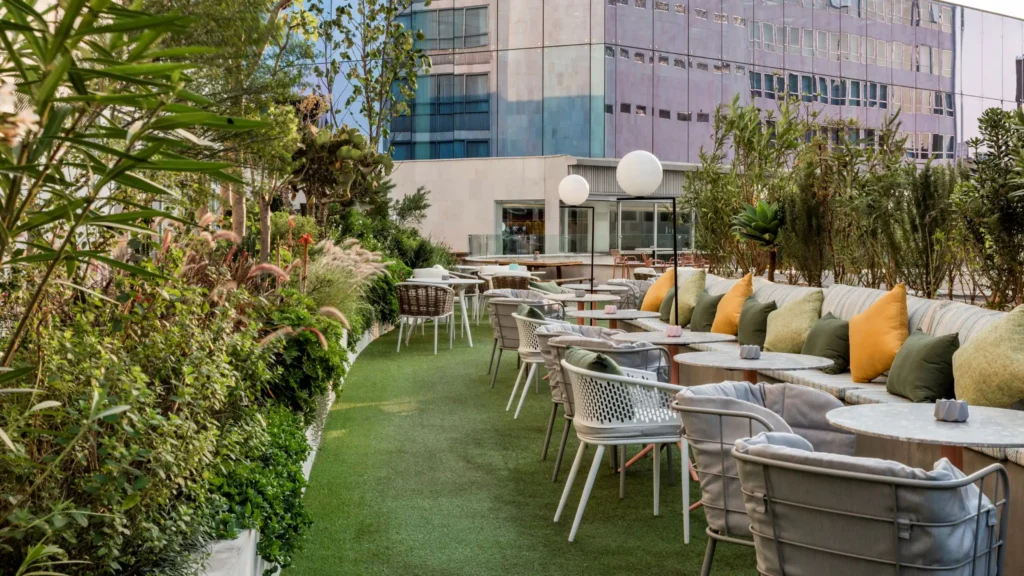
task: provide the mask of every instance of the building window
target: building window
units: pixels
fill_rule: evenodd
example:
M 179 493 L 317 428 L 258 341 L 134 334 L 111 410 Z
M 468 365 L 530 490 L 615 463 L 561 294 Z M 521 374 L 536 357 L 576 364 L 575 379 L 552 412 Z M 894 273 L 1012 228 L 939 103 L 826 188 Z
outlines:
M 656 1 L 654 7 L 655 11 L 661 11 L 665 12 L 669 11 L 669 2 L 665 1 Z
M 749 39 L 753 50 L 761 50 L 761 22 L 755 20 L 753 24 L 749 29 Z
M 631 105 L 628 103 L 621 103 L 620 106 L 620 113 L 625 113 L 627 114 L 631 112 Z
M 786 91 L 787 91 L 787 96 L 797 97 L 799 93 L 799 75 L 790 73 L 792 74 L 788 74 L 787 80 L 788 80 Z
M 466 151 L 466 158 L 478 158 L 489 157 L 489 141 L 485 140 L 478 141 L 466 141 L 465 147 Z
M 770 52 L 776 52 L 775 43 L 775 26 L 770 23 L 762 23 L 762 32 L 763 50 Z
M 605 104 L 605 113 L 608 114 L 613 114 L 614 112 L 614 108 L 613 104 Z
M 675 11 L 677 14 L 686 15 L 686 7 L 684 4 L 680 3 L 676 3 L 675 6 Z
M 762 97 L 762 75 L 760 72 L 752 71 L 749 75 L 749 83 L 752 97 Z
M 945 6 L 940 7 L 940 24 L 942 32 L 949 33 L 952 31 L 952 14 L 951 7 Z
M 829 50 L 829 59 L 833 61 L 840 61 L 840 32 L 828 32 Z
M 945 114 L 950 117 L 954 117 L 954 98 L 952 93 L 944 93 L 945 107 Z
M 733 25 L 741 27 L 746 27 L 747 24 L 746 19 L 740 16 L 733 16 L 732 21 Z
M 695 9 L 695 16 L 699 19 L 707 20 L 707 10 L 703 9 Z
M 887 41 L 876 40 L 876 48 L 877 58 L 876 62 L 878 66 L 885 67 L 889 67 L 889 47 Z
M 764 76 L 764 94 L 765 98 L 772 99 L 774 100 L 776 97 L 776 90 L 775 86 L 776 80 L 775 76 L 773 74 L 765 73 Z
M 681 68 L 686 68 L 686 61 L 683 59 L 679 58 L 675 58 L 673 62 L 674 67 Z
M 788 36 L 789 42 L 788 49 L 791 54 L 801 54 L 801 29 L 798 27 L 788 27 Z
M 828 79 L 823 77 L 818 77 L 818 101 L 823 104 L 827 104 L 829 95 L 828 83 Z
M 635 111 L 636 115 L 641 116 L 646 116 L 647 114 L 647 107 L 645 106 L 638 105 L 635 107 Z
M 642 64 L 645 63 L 645 56 L 643 53 L 639 52 L 635 52 L 634 55 L 634 61 Z
M 857 80 L 850 80 L 849 85 L 850 89 L 849 94 L 849 105 L 855 107 L 861 107 L 861 82 Z
M 662 109 L 660 110 L 659 111 L 659 118 L 664 119 L 671 119 L 671 114 L 669 110 Z
M 658 58 L 658 64 L 668 66 L 669 64 L 669 57 L 664 55 L 659 55 Z
M 606 46 L 605 49 L 605 57 L 612 58 L 616 57 L 615 56 L 615 52 L 614 48 L 610 46 Z
M 710 121 L 709 114 L 710 113 L 698 112 L 697 115 L 696 121 L 698 122 L 702 122 L 707 123 Z
M 407 143 L 400 144 L 393 144 L 392 149 L 392 158 L 397 161 L 409 160 L 413 160 L 412 151 L 412 145 Z
M 861 37 L 857 35 L 850 34 L 850 57 L 851 61 L 859 63 L 861 60 Z
M 814 78 L 809 75 L 803 75 L 801 78 L 801 94 L 803 102 L 812 102 L 816 100 L 815 93 Z
M 691 114 L 686 112 L 677 112 L 677 116 L 676 114 L 677 121 L 688 122 L 691 120 Z
M 941 58 L 941 75 L 947 78 L 951 77 L 952 71 L 952 51 L 948 50 L 942 50 L 940 58 Z
M 735 74 L 738 75 L 746 75 L 746 70 L 745 66 L 741 65 L 736 65 L 735 68 Z
M 878 84 L 873 82 L 867 84 L 866 89 L 865 97 L 866 101 L 865 106 L 873 108 L 877 107 L 878 101 Z
M 889 100 L 888 93 L 888 85 L 883 84 L 879 86 L 879 94 L 878 105 L 880 109 L 887 109 Z
M 714 22 L 719 24 L 723 24 L 727 23 L 728 19 L 727 14 L 723 13 L 714 13 Z
M 828 32 L 821 30 L 816 31 L 815 54 L 815 58 L 826 59 L 828 56 Z
M 710 70 L 707 63 L 703 62 L 698 62 L 696 65 L 697 70 L 706 72 Z
M 619 56 L 622 58 L 628 59 L 630 56 L 629 50 L 624 48 L 620 48 L 619 51 Z
M 637 8 L 646 9 L 647 4 L 646 0 L 634 0 L 634 6 Z

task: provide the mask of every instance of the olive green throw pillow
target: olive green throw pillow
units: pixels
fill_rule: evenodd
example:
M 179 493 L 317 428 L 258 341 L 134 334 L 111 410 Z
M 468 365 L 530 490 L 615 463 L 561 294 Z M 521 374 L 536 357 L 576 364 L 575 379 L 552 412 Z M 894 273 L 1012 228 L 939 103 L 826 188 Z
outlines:
M 530 282 L 529 285 L 532 289 L 546 293 L 557 294 L 561 293 L 561 290 L 558 284 L 554 282 Z
M 698 270 L 687 277 L 681 282 L 677 284 L 678 298 L 673 294 L 670 304 L 671 308 L 670 313 L 664 320 L 685 327 L 691 323 L 693 311 L 705 287 L 707 274 L 705 270 Z M 677 302 L 680 310 L 677 317 L 676 310 Z
M 748 297 L 742 308 L 739 320 L 737 334 L 738 342 L 742 345 L 751 345 L 764 346 L 766 335 L 767 321 L 770 314 L 778 308 L 775 302 L 761 303 L 753 297 Z
M 769 314 L 767 320 L 767 332 L 764 345 L 766 351 L 789 353 L 800 353 L 809 333 L 819 319 L 823 300 L 823 291 L 815 290 L 783 305 L 775 311 Z
M 953 356 L 959 347 L 959 337 L 957 333 L 934 337 L 918 330 L 907 338 L 898 352 L 889 371 L 886 388 L 889 393 L 901 396 L 916 402 L 927 402 L 954 397 Z
M 566 354 L 565 359 L 569 364 L 579 368 L 595 372 L 622 376 L 623 373 L 617 363 L 607 356 L 598 352 L 574 347 L 570 347 Z
M 672 308 L 676 299 L 676 288 L 670 288 L 660 306 L 659 311 L 661 321 L 665 322 L 669 321 Z
M 1016 308 L 1001 319 L 982 329 L 960 347 L 953 357 L 953 368 L 956 398 L 965 400 L 970 404 L 982 406 L 1007 407 L 1024 399 L 1024 304 Z
M 834 364 L 821 370 L 829 374 L 840 374 L 849 370 L 850 355 L 849 332 L 849 322 L 838 318 L 829 313 L 817 321 L 809 333 L 801 351 L 802 354 L 823 357 L 832 360 Z
M 527 304 L 520 304 L 517 308 L 517 314 L 520 316 L 536 320 L 548 320 L 541 311 Z
M 716 315 L 718 306 L 725 294 L 712 296 L 704 290 L 699 297 L 696 305 L 693 310 L 690 322 L 690 330 L 694 332 L 710 332 Z

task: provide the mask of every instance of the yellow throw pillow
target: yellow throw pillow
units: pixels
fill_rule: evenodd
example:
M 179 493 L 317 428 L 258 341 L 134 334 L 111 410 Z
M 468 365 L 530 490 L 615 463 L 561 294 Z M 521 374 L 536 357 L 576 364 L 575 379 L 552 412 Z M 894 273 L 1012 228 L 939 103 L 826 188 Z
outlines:
M 660 276 L 648 290 L 645 295 L 640 309 L 644 311 L 659 312 L 662 303 L 668 292 L 674 286 L 675 273 L 674 269 L 667 269 L 664 274 Z
M 956 398 L 977 406 L 1008 407 L 1024 399 L 1024 305 L 1020 305 L 1000 319 L 980 330 L 953 354 L 953 373 Z
M 752 274 L 748 273 L 734 285 L 724 296 L 719 304 L 711 330 L 714 333 L 733 335 L 737 334 L 739 319 L 744 303 L 753 293 Z
M 889 370 L 899 350 L 908 336 L 908 314 L 905 285 L 901 283 L 877 300 L 863 312 L 852 317 L 849 323 L 850 341 L 850 370 L 854 382 L 863 383 L 871 382 Z
M 681 326 L 687 326 L 690 322 L 692 315 L 694 309 L 700 296 L 704 290 L 706 282 L 706 270 L 698 270 L 677 285 L 677 293 L 678 297 L 677 301 L 672 302 L 669 323 Z M 676 303 L 680 304 L 680 312 L 677 319 Z

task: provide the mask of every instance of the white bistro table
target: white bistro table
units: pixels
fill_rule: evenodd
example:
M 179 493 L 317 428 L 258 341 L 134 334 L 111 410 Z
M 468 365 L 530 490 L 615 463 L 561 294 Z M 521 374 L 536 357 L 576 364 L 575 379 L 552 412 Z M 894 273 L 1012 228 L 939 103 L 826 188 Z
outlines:
M 1024 446 L 1024 411 L 991 407 L 969 406 L 969 419 L 962 423 L 939 421 L 934 418 L 934 403 L 897 403 L 892 404 L 868 404 L 842 407 L 830 411 L 825 415 L 829 423 L 838 428 L 859 434 L 910 442 L 939 445 L 941 455 L 949 459 L 953 465 L 963 470 L 963 447 L 1011 448 Z
M 585 304 L 590 303 L 592 311 L 597 304 L 611 304 L 620 300 L 619 296 L 607 294 L 586 294 L 582 296 L 578 296 L 570 293 L 565 293 L 561 294 L 545 294 L 544 299 L 565 303 L 566 302 L 576 302 L 578 305 L 578 310 L 582 312 L 585 308 Z M 577 318 L 578 325 L 584 325 L 584 318 Z
M 661 317 L 659 312 L 644 311 L 632 309 L 628 310 L 618 310 L 614 313 L 610 314 L 605 313 L 603 309 L 595 309 L 591 310 L 585 310 L 567 311 L 566 315 L 574 318 L 596 320 L 608 320 L 610 328 L 616 329 L 619 320 L 632 320 L 656 318 Z
M 456 293 L 460 301 L 462 321 L 462 327 L 468 339 L 469 346 L 473 347 L 471 331 L 468 318 L 469 316 L 464 294 L 466 288 L 471 285 L 482 284 L 484 280 L 476 279 L 455 278 L 453 277 L 446 280 L 435 278 L 411 278 L 406 281 L 410 282 L 444 286 L 452 288 Z
M 756 383 L 758 379 L 758 371 L 763 370 L 800 370 L 825 368 L 833 365 L 833 361 L 826 358 L 810 355 L 770 352 L 762 352 L 759 359 L 743 359 L 739 357 L 739 350 L 698 352 L 677 355 L 674 359 L 676 363 L 700 367 L 718 368 L 727 370 L 742 371 L 744 379 L 752 383 Z
M 636 332 L 614 335 L 613 339 L 626 342 L 648 342 L 655 345 L 664 346 L 668 349 L 670 356 L 675 357 L 679 354 L 679 348 L 696 344 L 735 341 L 736 336 L 707 332 L 696 332 L 684 330 L 680 336 L 669 336 L 663 331 Z M 672 361 L 670 369 L 670 383 L 678 385 L 680 380 L 678 362 Z

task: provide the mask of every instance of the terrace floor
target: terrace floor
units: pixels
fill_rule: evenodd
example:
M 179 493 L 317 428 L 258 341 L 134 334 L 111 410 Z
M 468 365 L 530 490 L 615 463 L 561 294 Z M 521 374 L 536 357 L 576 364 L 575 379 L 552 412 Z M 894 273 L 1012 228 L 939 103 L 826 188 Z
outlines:
M 575 543 L 566 541 L 593 451 L 589 451 L 560 523 L 551 522 L 578 442 L 571 433 L 558 484 L 550 481 L 558 433 L 547 461 L 539 460 L 551 398 L 543 382 L 540 395 L 529 394 L 519 421 L 504 410 L 516 374 L 515 355 L 506 353 L 495 389 L 490 389 L 487 365 L 491 349 L 490 327 L 474 327 L 475 349 L 457 337 L 454 351 L 441 344 L 437 357 L 432 354 L 432 334 L 415 334 L 409 347 L 396 354 L 397 330 L 379 339 L 365 350 L 354 366 L 328 420 L 305 500 L 315 522 L 303 550 L 285 576 L 343 575 L 548 575 L 699 574 L 705 545 L 703 512 L 692 513 L 692 544 L 683 545 L 680 486 L 667 484 L 667 467 L 662 474 L 662 516 L 652 516 L 652 459 L 644 459 L 629 470 L 625 500 L 618 499 L 618 478 L 606 464 L 598 478 Z M 754 549 L 720 544 L 712 575 L 754 574 Z

